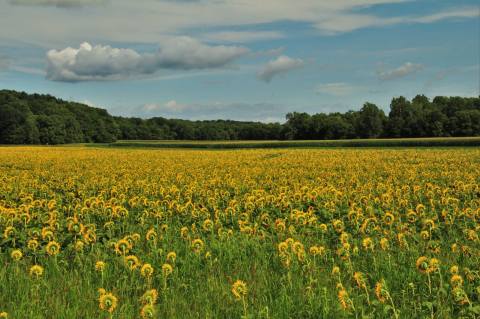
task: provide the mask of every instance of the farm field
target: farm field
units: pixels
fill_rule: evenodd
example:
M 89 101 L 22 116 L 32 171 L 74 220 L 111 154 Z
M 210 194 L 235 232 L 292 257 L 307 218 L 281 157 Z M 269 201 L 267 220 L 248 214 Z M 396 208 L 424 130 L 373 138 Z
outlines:
M 480 318 L 480 151 L 479 147 L 431 148 L 375 148 L 210 150 L 70 147 L 0 147 L 0 318 L 191 318 Z
M 167 140 L 122 140 L 112 143 L 104 144 L 111 147 L 161 148 L 183 148 L 206 149 L 235 149 L 258 148 L 297 148 L 301 147 L 305 148 L 360 147 L 449 147 L 453 146 L 462 147 L 480 147 L 480 137 L 438 137 L 436 138 L 408 138 L 386 139 L 361 139 L 339 140 L 292 140 L 280 141 L 276 140 L 268 141 L 263 141 L 259 140 L 255 141 L 201 141 Z

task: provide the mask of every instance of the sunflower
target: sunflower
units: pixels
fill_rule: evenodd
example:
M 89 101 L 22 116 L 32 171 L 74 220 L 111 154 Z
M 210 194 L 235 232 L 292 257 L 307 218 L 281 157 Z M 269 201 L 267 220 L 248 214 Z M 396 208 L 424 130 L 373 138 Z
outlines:
M 162 272 L 164 276 L 164 277 L 168 277 L 169 275 L 173 273 L 173 269 L 172 265 L 171 265 L 167 263 L 166 263 L 162 265 Z
M 380 281 L 375 284 L 375 295 L 378 300 L 382 303 L 384 303 L 386 300 L 386 293 L 385 284 L 383 280 Z
M 211 231 L 213 228 L 213 224 L 212 220 L 208 219 L 204 220 L 204 221 L 202 225 L 203 230 L 206 232 Z
M 390 245 L 389 246 L 389 242 L 387 238 L 381 238 L 380 243 L 380 245 L 381 249 L 385 251 L 389 249 Z
M 140 262 L 138 258 L 134 255 L 131 255 L 124 257 L 124 261 L 127 266 L 130 270 L 134 270 L 140 266 Z
M 238 280 L 234 282 L 231 289 L 232 294 L 234 295 L 235 299 L 240 300 L 244 298 L 247 294 L 248 292 L 246 283 L 240 280 Z
M 366 237 L 362 242 L 362 246 L 363 246 L 365 250 L 372 250 L 372 252 L 374 248 L 374 244 L 373 240 L 370 237 Z
M 74 245 L 75 251 L 79 252 L 83 251 L 84 247 L 84 242 L 80 240 L 77 240 Z
M 143 306 L 140 312 L 141 319 L 142 318 L 155 318 L 156 316 L 156 309 L 154 305 L 152 304 L 147 304 Z
M 182 227 L 180 230 L 180 234 L 183 239 L 187 239 L 188 237 L 189 230 L 188 227 Z
M 22 259 L 23 255 L 22 251 L 18 249 L 11 251 L 11 257 L 14 261 L 18 261 Z
M 95 264 L 95 270 L 99 272 L 103 272 L 106 266 L 106 263 L 102 261 L 97 261 Z
M 430 273 L 436 272 L 439 268 L 440 261 L 439 260 L 435 258 L 431 258 L 428 264 L 429 264 L 428 267 L 427 271 Z
M 355 272 L 353 276 L 356 283 L 359 288 L 366 288 L 366 284 L 364 276 L 364 274 L 360 272 Z
M 453 275 L 458 274 L 459 270 L 458 266 L 454 265 L 450 268 L 450 273 Z
M 335 276 L 338 276 L 340 273 L 340 268 L 338 266 L 334 266 L 332 269 L 331 274 Z
M 346 310 L 349 308 L 349 304 L 350 302 L 348 294 L 346 290 L 342 288 L 342 289 L 339 290 L 337 294 L 337 297 L 343 309 Z
M 175 252 L 172 251 L 168 253 L 166 257 L 167 262 L 168 261 L 172 261 L 170 262 L 175 263 L 177 256 Z
M 158 298 L 158 293 L 156 289 L 149 289 L 151 290 L 147 290 L 140 299 L 140 300 L 144 305 L 151 304 L 151 305 L 155 304 Z
M 199 253 L 203 250 L 204 244 L 204 242 L 200 239 L 198 238 L 193 240 L 191 245 L 193 250 L 195 253 Z
M 5 228 L 3 235 L 4 238 L 7 239 L 12 236 L 13 236 L 15 232 L 15 228 L 13 226 L 9 226 Z
M 392 213 L 388 212 L 383 216 L 383 222 L 388 226 L 390 226 L 394 223 L 395 219 L 394 215 Z
M 148 230 L 145 237 L 147 241 L 152 241 L 156 240 L 157 236 L 157 234 L 155 230 L 155 229 L 152 228 Z
M 34 277 L 38 278 L 43 275 L 44 269 L 42 266 L 38 265 L 34 265 L 30 268 L 29 272 L 31 276 L 36 276 Z
M 154 271 L 154 268 L 149 263 L 145 263 L 141 268 L 140 272 L 142 277 L 148 278 L 152 276 Z
M 115 296 L 111 293 L 103 293 L 99 298 L 99 307 L 100 309 L 108 312 L 111 313 L 114 311 L 117 306 L 118 300 L 116 296 Z
M 48 255 L 53 256 L 57 255 L 60 251 L 60 245 L 58 242 L 54 241 L 50 241 L 47 245 L 45 249 Z
M 464 305 L 470 303 L 470 302 L 466 293 L 461 287 L 456 287 L 452 289 L 452 293 L 455 301 L 457 304 Z
M 428 258 L 424 256 L 422 256 L 418 258 L 416 262 L 416 268 L 422 273 L 426 273 L 429 267 Z
M 453 287 L 458 287 L 462 285 L 463 283 L 463 278 L 459 275 L 457 274 L 453 274 L 450 280 L 450 281 Z
M 128 253 L 132 247 L 132 245 L 127 239 L 123 238 L 125 239 L 121 239 L 116 243 L 115 244 L 115 252 L 119 255 L 124 255 Z
M 39 244 L 37 240 L 35 239 L 30 239 L 27 243 L 28 250 L 29 249 L 35 251 L 38 249 Z
M 279 253 L 286 253 L 287 251 L 289 246 L 287 242 L 280 242 L 277 246 L 277 247 L 279 251 Z

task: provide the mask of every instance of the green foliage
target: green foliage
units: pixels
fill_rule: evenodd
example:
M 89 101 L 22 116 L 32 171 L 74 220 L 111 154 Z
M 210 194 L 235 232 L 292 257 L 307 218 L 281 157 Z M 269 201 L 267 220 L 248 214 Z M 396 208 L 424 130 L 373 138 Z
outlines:
M 410 101 L 403 97 L 393 98 L 388 118 L 382 109 L 371 103 L 365 103 L 359 111 L 351 111 L 344 113 L 318 113 L 313 115 L 295 112 L 286 114 L 286 124 L 235 121 L 227 120 L 194 121 L 156 117 L 148 119 L 116 117 L 112 116 L 105 110 L 91 107 L 79 103 L 63 101 L 52 96 L 4 90 L 0 92 L 0 144 L 54 144 L 77 143 L 110 143 L 118 140 L 308 140 L 356 139 L 393 137 L 393 138 L 469 136 L 480 136 L 480 98 L 444 97 L 435 97 L 432 101 L 420 94 Z

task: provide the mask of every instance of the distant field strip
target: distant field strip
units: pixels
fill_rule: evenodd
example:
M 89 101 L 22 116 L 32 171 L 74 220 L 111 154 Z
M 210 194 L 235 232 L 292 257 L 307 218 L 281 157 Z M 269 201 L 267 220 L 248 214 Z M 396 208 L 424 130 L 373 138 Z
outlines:
M 460 138 L 422 138 L 400 139 L 366 139 L 344 140 L 313 140 L 291 141 L 174 141 L 170 140 L 166 141 L 161 140 L 155 141 L 120 141 L 104 145 L 112 147 L 128 147 L 151 148 L 186 148 L 209 149 L 225 149 L 248 148 L 299 148 L 322 147 L 450 147 L 454 146 L 459 147 L 476 147 L 480 146 L 480 137 L 462 137 Z

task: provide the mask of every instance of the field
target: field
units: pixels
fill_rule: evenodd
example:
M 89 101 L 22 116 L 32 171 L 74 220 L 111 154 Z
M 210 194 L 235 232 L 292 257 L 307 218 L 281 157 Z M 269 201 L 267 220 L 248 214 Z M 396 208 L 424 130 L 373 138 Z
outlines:
M 238 149 L 261 148 L 323 148 L 346 147 L 445 147 L 480 147 L 480 137 L 450 137 L 448 138 L 442 137 L 440 138 L 408 138 L 386 139 L 362 139 L 340 140 L 309 140 L 277 141 L 193 141 L 171 140 L 141 140 L 119 141 L 105 145 L 112 147 L 161 148 L 177 148 L 200 149 Z
M 379 148 L 204 150 L 76 147 L 1 147 L 0 155 L 0 318 L 361 318 L 480 318 L 480 149 L 475 147 L 437 148 Z

